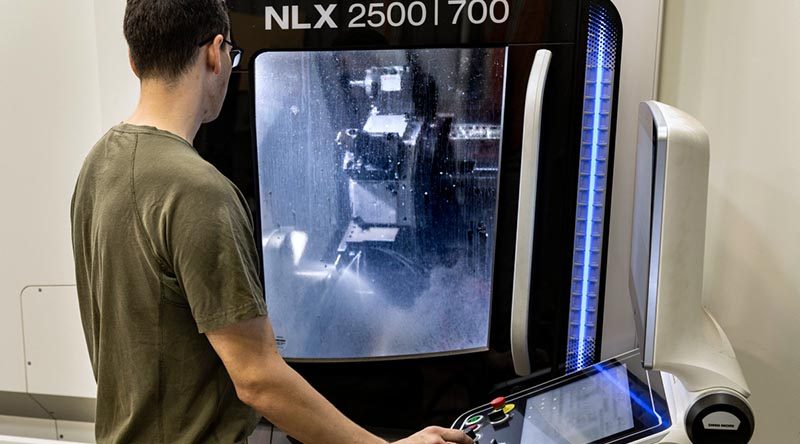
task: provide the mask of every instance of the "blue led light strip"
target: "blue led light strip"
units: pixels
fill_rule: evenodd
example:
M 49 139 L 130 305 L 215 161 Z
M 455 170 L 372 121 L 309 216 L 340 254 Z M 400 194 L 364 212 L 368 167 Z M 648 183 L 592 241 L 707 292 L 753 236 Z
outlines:
M 593 228 L 598 156 L 598 149 L 600 141 L 600 118 L 602 97 L 604 54 L 603 32 L 598 35 L 598 41 L 594 105 L 593 126 L 591 152 L 591 166 L 587 210 L 583 258 L 583 272 L 581 290 L 580 323 L 579 330 L 578 351 L 579 369 L 587 364 L 583 358 L 586 354 L 586 338 L 588 305 Z
M 613 82 L 619 35 L 607 12 L 603 7 L 594 4 L 590 6 L 587 46 L 585 100 L 583 116 L 574 248 L 572 286 L 570 304 L 569 331 L 566 368 L 568 372 L 577 371 L 593 364 L 596 350 L 596 330 L 600 291 L 600 278 L 606 197 L 607 176 L 610 141 L 610 120 Z

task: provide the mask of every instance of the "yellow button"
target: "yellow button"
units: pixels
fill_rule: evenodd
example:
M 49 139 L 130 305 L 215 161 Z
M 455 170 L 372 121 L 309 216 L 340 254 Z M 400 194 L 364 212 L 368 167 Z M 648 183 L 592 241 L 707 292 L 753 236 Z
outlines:
M 515 406 L 515 404 L 508 403 L 510 404 L 506 404 L 503 408 L 503 412 L 506 414 L 510 414 L 509 413 L 514 410 Z

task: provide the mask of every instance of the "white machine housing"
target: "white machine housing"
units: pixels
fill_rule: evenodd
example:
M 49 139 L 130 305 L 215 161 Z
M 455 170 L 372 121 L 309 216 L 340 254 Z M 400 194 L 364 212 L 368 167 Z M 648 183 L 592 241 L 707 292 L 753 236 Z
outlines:
M 635 205 L 632 249 L 649 249 L 649 270 L 646 290 L 636 281 L 637 263 L 632 261 L 631 282 L 637 310 L 644 310 L 639 317 L 645 319 L 642 345 L 645 368 L 664 371 L 678 376 L 689 391 L 697 391 L 718 387 L 731 388 L 746 397 L 750 392 L 732 347 L 725 333 L 702 303 L 703 271 L 709 160 L 709 145 L 707 133 L 701 124 L 690 116 L 670 106 L 652 101 L 642 103 L 640 122 L 646 122 L 652 113 L 657 147 L 655 159 L 640 150 L 637 154 L 637 203 L 642 192 L 653 190 L 652 227 L 644 227 L 650 216 L 641 213 L 650 209 Z M 641 306 L 644 299 L 639 292 L 646 292 L 646 306 Z M 634 259 L 645 251 L 633 251 Z M 652 169 L 645 163 L 653 161 Z
M 674 426 L 662 443 L 703 442 L 696 439 L 690 440 L 692 428 L 696 421 L 705 421 L 704 429 L 713 431 L 715 426 L 739 429 L 741 421 L 731 414 L 711 412 L 718 421 L 711 425 L 705 416 L 696 417 L 700 403 L 707 403 L 710 397 L 719 397 L 733 402 L 748 416 L 752 433 L 752 412 L 747 402 L 750 391 L 728 337 L 703 303 L 703 271 L 709 163 L 709 140 L 703 125 L 684 112 L 659 102 L 651 101 L 640 104 L 640 127 L 637 160 L 630 277 L 634 309 L 640 322 L 638 326 L 644 367 L 664 372 L 665 387 L 674 395 L 670 402 Z

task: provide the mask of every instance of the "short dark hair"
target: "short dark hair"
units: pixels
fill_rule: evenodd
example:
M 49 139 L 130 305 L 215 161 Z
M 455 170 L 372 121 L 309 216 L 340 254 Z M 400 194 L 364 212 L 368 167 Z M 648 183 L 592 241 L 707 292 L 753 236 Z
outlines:
M 230 21 L 225 0 L 128 0 L 124 20 L 124 34 L 128 44 L 133 62 L 141 79 L 160 78 L 169 81 L 175 81 L 188 70 L 198 54 L 199 44 L 220 34 L 226 37 L 230 29 Z

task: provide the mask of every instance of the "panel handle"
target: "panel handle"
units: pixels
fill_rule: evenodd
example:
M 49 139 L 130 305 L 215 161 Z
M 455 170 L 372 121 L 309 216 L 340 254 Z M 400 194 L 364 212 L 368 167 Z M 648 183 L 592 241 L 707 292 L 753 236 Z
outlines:
M 537 50 L 530 73 L 525 100 L 522 145 L 519 198 L 512 298 L 511 327 L 511 348 L 513 365 L 516 373 L 521 376 L 528 376 L 531 372 L 528 338 L 532 257 L 539 155 L 544 92 L 552 53 L 548 50 Z

